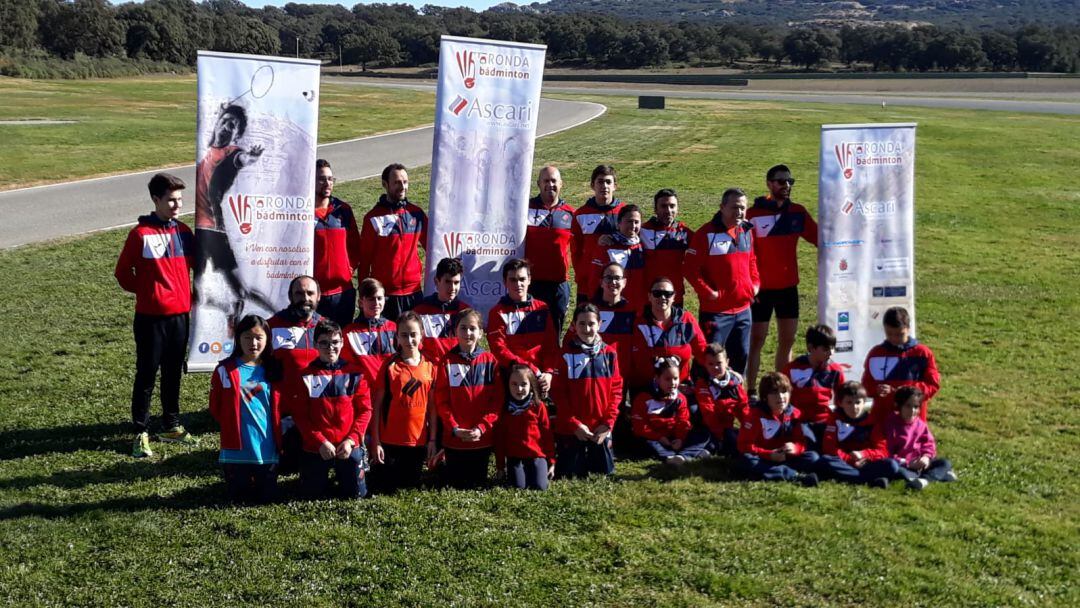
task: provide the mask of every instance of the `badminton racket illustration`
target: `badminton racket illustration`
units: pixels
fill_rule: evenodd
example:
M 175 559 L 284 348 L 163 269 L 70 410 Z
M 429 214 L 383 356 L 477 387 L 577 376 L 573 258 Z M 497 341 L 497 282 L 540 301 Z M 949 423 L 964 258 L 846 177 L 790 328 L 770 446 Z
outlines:
M 253 99 L 259 99 L 265 96 L 273 86 L 275 77 L 275 73 L 272 65 L 262 65 L 252 75 L 249 85 L 249 89 L 230 101 L 226 105 L 231 105 L 238 100 L 249 94 Z

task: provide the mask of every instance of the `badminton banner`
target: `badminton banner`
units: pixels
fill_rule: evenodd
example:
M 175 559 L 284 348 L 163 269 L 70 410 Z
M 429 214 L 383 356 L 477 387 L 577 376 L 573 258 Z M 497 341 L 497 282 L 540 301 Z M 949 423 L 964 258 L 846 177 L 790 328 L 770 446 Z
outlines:
M 436 262 L 445 257 L 461 257 L 465 270 L 462 285 L 462 299 L 486 313 L 504 293 L 500 272 L 505 260 L 522 255 L 528 209 L 531 173 L 546 46 L 445 36 L 441 39 L 431 186 L 430 223 L 425 291 L 432 291 Z
M 889 307 L 902 306 L 910 311 L 914 333 L 914 194 L 915 124 L 870 124 L 866 125 L 826 125 L 822 127 L 819 173 L 819 209 L 818 298 L 819 322 L 833 327 L 837 334 L 836 361 L 860 371 L 869 348 L 883 341 L 882 316 Z
M 196 138 L 195 230 L 197 255 L 188 367 L 189 371 L 209 371 L 232 350 L 232 326 L 248 313 L 268 317 L 288 304 L 287 285 L 294 276 L 312 272 L 314 185 L 318 117 L 319 61 L 205 52 L 198 52 L 198 108 Z

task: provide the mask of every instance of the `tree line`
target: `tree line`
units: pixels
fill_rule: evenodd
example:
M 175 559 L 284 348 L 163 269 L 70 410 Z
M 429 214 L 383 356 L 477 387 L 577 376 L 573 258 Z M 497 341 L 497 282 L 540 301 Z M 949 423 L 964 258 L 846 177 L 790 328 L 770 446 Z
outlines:
M 483 12 L 427 5 L 419 10 L 407 4 L 355 5 L 351 10 L 339 5 L 288 4 L 283 7 L 249 8 L 238 0 L 160 0 L 112 5 L 106 0 L 4 0 L 0 5 L 0 50 L 8 54 L 35 53 L 66 59 L 81 57 L 125 58 L 194 66 L 197 49 L 244 53 L 311 57 L 348 65 L 421 66 L 438 63 L 439 36 L 445 34 L 546 44 L 552 65 L 609 68 L 659 67 L 672 64 L 746 66 L 749 61 L 808 69 L 840 63 L 851 69 L 906 71 L 970 71 L 974 70 L 1080 72 L 1080 25 L 1027 25 L 1012 29 L 972 30 L 934 26 L 860 25 L 797 27 L 743 23 L 662 23 L 630 20 L 607 14 L 555 14 L 491 9 Z

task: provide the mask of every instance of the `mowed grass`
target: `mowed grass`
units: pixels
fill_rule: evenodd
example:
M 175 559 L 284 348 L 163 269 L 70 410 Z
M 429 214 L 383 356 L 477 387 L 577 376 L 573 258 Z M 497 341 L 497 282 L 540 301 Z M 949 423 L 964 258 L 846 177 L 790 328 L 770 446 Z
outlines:
M 0 190 L 195 162 L 196 79 L 193 75 L 83 81 L 0 79 L 0 120 L 67 120 L 75 124 L 37 125 L 0 125 Z M 319 143 L 330 142 L 421 125 L 433 121 L 433 92 L 326 84 L 321 85 Z
M 506 491 L 417 491 L 355 503 L 324 501 L 241 508 L 224 505 L 216 460 L 217 430 L 205 412 L 208 376 L 187 377 L 183 391 L 185 422 L 204 442 L 193 450 L 154 444 L 159 455 L 145 462 L 129 459 L 128 403 L 132 373 L 131 300 L 110 276 L 123 230 L 0 253 L 0 280 L 10 288 L 0 303 L 6 329 L 0 352 L 0 596 L 11 605 L 193 605 L 727 606 L 1076 606 L 1078 591 L 1078 382 L 1074 369 L 1080 312 L 1080 194 L 1064 185 L 1080 163 L 1080 118 L 816 105 L 671 100 L 665 112 L 636 110 L 633 100 L 604 97 L 608 114 L 584 126 L 538 141 L 535 165 L 554 162 L 563 167 L 567 198 L 580 204 L 592 166 L 607 161 L 619 169 L 622 198 L 647 205 L 658 187 L 678 187 L 684 220 L 696 227 L 710 217 L 724 188 L 735 184 L 760 194 L 766 167 L 787 161 L 799 179 L 794 196 L 815 211 L 819 126 L 824 123 L 917 121 L 917 280 L 919 337 L 936 349 L 944 380 L 930 416 L 941 454 L 953 460 L 961 482 L 914 494 L 897 485 L 883 492 L 828 483 L 816 489 L 737 481 L 725 460 L 698 463 L 676 476 L 649 462 L 618 462 L 616 479 L 558 482 L 545 494 Z M 816 319 L 814 252 L 801 246 L 804 322 Z M 371 180 L 340 185 L 337 192 L 363 211 L 372 204 L 380 188 Z M 426 202 L 428 170 L 412 171 L 412 199 Z M 282 485 L 295 493 L 295 478 Z

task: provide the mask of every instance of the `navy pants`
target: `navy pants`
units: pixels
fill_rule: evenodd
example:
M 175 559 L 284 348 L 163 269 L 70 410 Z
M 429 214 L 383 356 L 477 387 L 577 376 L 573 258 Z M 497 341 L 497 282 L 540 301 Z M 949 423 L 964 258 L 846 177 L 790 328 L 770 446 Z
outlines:
M 172 315 L 149 315 L 136 313 L 134 317 L 133 330 L 136 347 L 136 368 L 131 401 L 132 418 L 136 433 L 146 432 L 149 425 L 151 399 L 158 370 L 161 369 L 162 428 L 167 430 L 180 425 L 179 394 L 188 341 L 189 317 L 187 313 Z
M 807 451 L 797 456 L 791 457 L 782 462 L 774 462 L 765 458 L 749 454 L 744 454 L 739 457 L 738 465 L 743 474 L 754 480 L 775 481 L 794 481 L 800 473 L 808 473 L 813 471 L 819 459 L 818 453 L 811 451 Z
M 558 463 L 557 474 L 561 477 L 571 477 L 584 478 L 591 474 L 597 474 L 610 475 L 614 473 L 614 459 L 610 434 L 606 441 L 600 444 L 590 441 L 582 441 L 571 435 L 558 435 L 557 440 Z
M 396 322 L 401 313 L 411 310 L 424 298 L 422 291 L 418 291 L 410 294 L 392 295 L 386 295 L 384 309 L 382 315 L 385 319 Z
M 278 475 L 287 475 L 299 472 L 301 459 L 303 453 L 302 440 L 298 429 L 293 422 L 291 415 L 282 420 L 283 433 L 282 434 L 282 453 L 279 457 L 279 463 L 277 469 Z
M 333 469 L 338 486 L 337 494 L 343 497 L 359 499 L 367 495 L 365 464 L 366 457 L 364 448 L 356 446 L 348 459 L 333 458 L 325 461 L 318 453 L 304 452 L 301 457 L 300 470 L 300 483 L 302 492 L 306 498 L 316 499 L 328 496 L 329 483 L 328 474 Z
M 950 460 L 942 458 L 931 460 L 928 467 L 920 473 L 898 465 L 898 473 L 900 477 L 906 481 L 910 481 L 920 477 L 928 480 L 941 482 L 946 481 L 946 475 L 953 470 Z
M 448 483 L 453 487 L 461 489 L 475 488 L 484 485 L 488 480 L 488 472 L 492 448 L 485 448 L 466 450 L 446 448 L 445 453 L 446 458 L 445 469 Z
M 384 492 L 392 492 L 401 488 L 411 488 L 420 486 L 423 467 L 427 458 L 427 448 L 423 446 L 399 446 L 382 444 L 384 455 L 384 463 L 375 468 L 372 477 L 372 484 L 377 491 Z
M 570 295 L 570 284 L 567 280 L 562 282 L 542 281 L 532 281 L 527 292 L 534 297 L 548 305 L 555 323 L 556 334 L 561 341 L 563 334 L 563 326 L 569 305 Z
M 805 440 L 808 442 L 809 449 L 820 452 L 826 427 L 826 423 L 802 423 L 802 428 Z
M 736 314 L 704 313 L 699 314 L 699 323 L 708 343 L 715 342 L 724 345 L 729 361 L 729 367 L 739 373 L 744 375 L 750 346 L 751 315 L 750 308 Z
M 678 455 L 688 460 L 710 456 L 709 449 L 712 438 L 708 431 L 692 430 L 687 436 L 681 449 L 677 451 L 655 440 L 647 440 L 646 443 L 655 455 L 662 460 Z
M 223 474 L 226 487 L 226 494 L 229 501 L 236 503 L 269 503 L 277 498 L 277 464 L 254 464 L 222 463 Z
M 723 431 L 722 437 L 713 436 L 713 454 L 731 457 L 736 457 L 739 455 L 737 447 L 738 430 L 734 428 L 728 428 Z
M 529 459 L 507 458 L 507 482 L 512 487 L 522 489 L 548 490 L 548 464 L 546 458 L 533 458 Z
M 899 466 L 896 460 L 889 458 L 868 462 L 861 468 L 857 468 L 843 461 L 839 456 L 826 455 L 819 458 L 816 471 L 822 479 L 832 479 L 846 483 L 859 484 L 868 484 L 877 478 L 885 478 L 891 480 L 899 478 Z
M 352 287 L 335 294 L 321 296 L 316 311 L 322 316 L 333 321 L 343 328 L 354 320 L 356 316 L 356 290 Z

